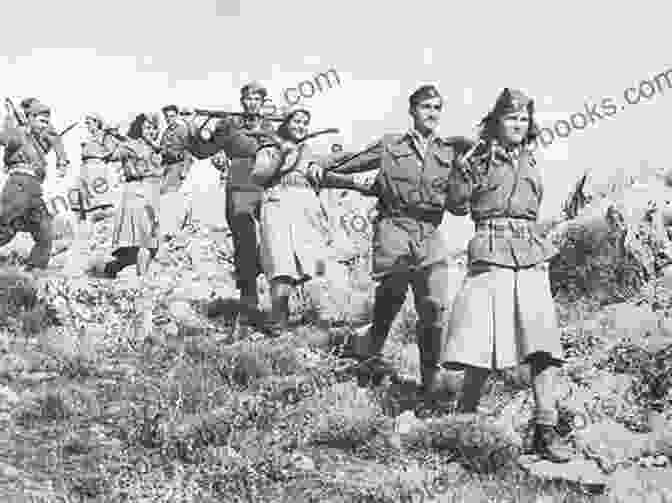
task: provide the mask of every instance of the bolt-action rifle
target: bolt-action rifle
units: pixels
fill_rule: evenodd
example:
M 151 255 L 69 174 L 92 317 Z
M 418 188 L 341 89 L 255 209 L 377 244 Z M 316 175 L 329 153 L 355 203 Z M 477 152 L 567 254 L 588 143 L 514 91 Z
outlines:
M 285 120 L 284 117 L 275 115 L 255 113 L 239 112 L 233 112 L 218 110 L 196 108 L 193 112 L 197 115 L 201 115 L 216 119 L 225 119 L 231 117 L 256 118 L 262 118 L 270 121 L 281 122 Z

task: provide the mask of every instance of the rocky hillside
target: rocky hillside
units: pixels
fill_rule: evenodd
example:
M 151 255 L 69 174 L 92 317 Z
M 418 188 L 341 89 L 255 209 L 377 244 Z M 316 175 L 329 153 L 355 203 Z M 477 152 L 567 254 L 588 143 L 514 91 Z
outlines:
M 183 502 L 248 501 L 262 502 L 537 501 L 635 501 L 668 501 L 672 447 L 672 395 L 670 295 L 664 278 L 651 278 L 625 302 L 604 306 L 588 295 L 557 302 L 568 361 L 557 389 L 564 434 L 576 453 L 573 463 L 554 467 L 528 455 L 532 397 L 526 385 L 526 368 L 492 376 L 477 416 L 449 414 L 455 397 L 447 388 L 445 414 L 429 415 L 418 398 L 419 361 L 415 338 L 415 314 L 410 297 L 394 327 L 385 350 L 404 376 L 400 382 L 359 383 L 352 374 L 345 353 L 370 318 L 373 284 L 368 277 L 368 236 L 346 229 L 337 240 L 342 248 L 329 263 L 326 274 L 292 298 L 295 332 L 280 339 L 233 340 L 230 325 L 236 297 L 231 276 L 231 243 L 222 223 L 195 220 L 160 252 L 147 284 L 138 283 L 131 269 L 114 282 L 74 275 L 66 268 L 69 250 L 56 255 L 48 272 L 33 276 L 19 270 L 27 246 L 1 249 L 0 315 L 0 493 L 2 501 Z M 111 222 L 107 218 L 96 223 L 88 257 L 107 254 Z M 147 312 L 151 312 L 151 331 L 138 330 Z M 267 286 L 260 280 L 263 303 L 268 306 Z M 446 375 L 446 383 L 459 382 L 460 375 Z M 61 240 L 64 250 L 70 238 L 65 230 Z

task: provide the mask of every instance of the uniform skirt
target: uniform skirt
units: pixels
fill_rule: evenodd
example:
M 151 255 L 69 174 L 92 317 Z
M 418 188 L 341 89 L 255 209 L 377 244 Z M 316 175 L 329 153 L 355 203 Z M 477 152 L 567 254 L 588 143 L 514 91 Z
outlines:
M 110 167 L 110 164 L 97 159 L 92 159 L 82 163 L 78 187 L 83 191 L 83 197 L 87 206 L 94 206 L 102 204 L 115 204 L 117 193 L 117 179 L 118 177 Z M 78 201 L 74 200 L 75 206 L 78 206 Z
M 151 178 L 138 182 L 129 182 L 125 184 L 121 198 L 120 204 L 114 218 L 112 238 L 113 248 L 135 247 L 146 248 L 159 248 L 158 200 L 160 185 L 160 179 L 155 183 Z
M 524 269 L 515 269 L 480 263 L 471 267 L 454 302 L 447 332 L 446 341 L 441 360 L 447 368 L 460 369 L 466 365 L 492 369 L 512 367 L 524 362 L 535 353 L 547 353 L 555 364 L 561 364 L 563 360 L 560 335 L 554 303 L 551 295 L 547 263 Z
M 265 192 L 262 200 L 260 220 L 261 225 L 260 242 L 261 260 L 265 276 L 269 279 L 288 277 L 297 282 L 305 281 L 315 276 L 320 268 L 319 264 L 325 260 L 328 254 L 327 244 L 329 239 L 328 223 L 320 205 L 320 201 L 311 188 L 291 187 L 276 187 Z

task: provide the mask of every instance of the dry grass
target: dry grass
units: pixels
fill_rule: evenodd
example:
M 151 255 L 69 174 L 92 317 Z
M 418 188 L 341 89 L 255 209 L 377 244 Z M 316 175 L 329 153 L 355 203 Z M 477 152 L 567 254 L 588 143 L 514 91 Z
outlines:
M 292 336 L 275 340 L 247 340 L 225 343 L 228 324 L 182 329 L 172 339 L 162 335 L 160 327 L 148 340 L 133 340 L 123 324 L 113 330 L 75 332 L 63 326 L 34 286 L 17 273 L 0 273 L 0 319 L 11 340 L 10 351 L 24 356 L 31 371 L 18 372 L 21 376 L 44 374 L 40 379 L 7 378 L 5 382 L 19 396 L 19 404 L 10 411 L 11 426 L 0 443 L 0 456 L 20 475 L 3 486 L 50 501 L 67 494 L 74 501 L 101 502 L 367 502 L 442 501 L 598 502 L 605 499 L 575 486 L 531 478 L 514 463 L 521 449 L 520 439 L 487 416 L 448 416 L 418 421 L 408 432 L 399 430 L 397 415 L 415 405 L 417 398 L 413 385 L 403 389 L 384 384 L 375 388 L 361 388 L 353 377 L 341 371 L 344 361 L 333 356 L 327 343 L 336 329 L 316 326 L 321 314 L 309 298 L 299 296 L 293 300 L 296 316 L 309 324 Z M 558 303 L 565 350 L 611 372 L 626 372 L 636 377 L 636 392 L 643 406 L 670 407 L 660 392 L 669 377 L 659 365 L 669 353 L 644 354 L 629 346 L 603 346 L 605 328 L 599 324 L 599 302 Z M 89 315 L 96 323 L 131 319 L 134 292 L 97 285 L 87 292 L 74 290 L 70 296 L 82 305 L 92 306 Z M 415 332 L 416 316 L 410 294 L 386 344 L 386 352 L 405 374 L 419 377 Z M 520 386 L 496 376 L 483 399 L 485 412 L 511 401 Z M 370 292 L 373 285 L 366 278 L 369 258 L 363 253 L 351 268 L 351 282 L 358 292 Z M 659 291 L 655 301 L 669 309 L 669 298 Z M 346 317 L 340 330 L 351 330 Z M 160 304 L 156 317 L 165 315 Z

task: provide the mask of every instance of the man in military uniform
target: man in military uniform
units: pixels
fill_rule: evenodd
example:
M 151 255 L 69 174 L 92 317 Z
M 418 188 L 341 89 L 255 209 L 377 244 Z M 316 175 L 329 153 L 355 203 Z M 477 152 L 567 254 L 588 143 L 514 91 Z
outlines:
M 13 117 L 13 111 L 8 109 L 8 114 L 0 132 L 0 145 L 5 146 L 4 163 L 9 175 L 0 197 L 0 247 L 8 244 L 15 236 L 17 232 L 30 232 L 35 242 L 26 264 L 26 269 L 47 268 L 53 245 L 52 216 L 48 213 L 43 197 L 42 184 L 46 177 L 47 155 L 52 149 L 56 153 L 59 177 L 64 177 L 69 163 L 62 140 L 50 122 L 51 110 L 37 99 L 33 98 L 22 101 L 21 106 L 25 116 Z
M 439 228 L 447 205 L 445 182 L 456 158 L 465 146 L 439 137 L 436 132 L 444 102 L 435 86 L 428 85 L 418 88 L 409 98 L 409 110 L 414 126 L 404 134 L 384 137 L 365 152 L 350 159 L 334 163 L 316 175 L 327 184 L 330 173 L 351 174 L 379 169 L 372 190 L 378 197 L 378 215 L 374 221 L 373 252 L 373 277 L 380 281 L 375 293 L 374 320 L 369 332 L 368 352 L 358 355 L 367 364 L 362 366 L 365 375 L 381 375 L 392 371 L 391 365 L 382 358 L 382 350 L 391 325 L 404 303 L 409 285 L 413 288 L 415 305 L 418 316 L 417 334 L 420 353 L 423 391 L 430 397 L 437 390 L 440 355 L 444 330 L 452 299 L 457 292 L 446 291 L 454 288 L 449 276 L 454 271 L 448 260 L 448 247 Z
M 188 149 L 189 139 L 189 128 L 180 119 L 178 113 L 178 107 L 175 105 L 166 105 L 162 110 L 167 126 L 162 135 L 160 142 L 161 149 L 163 154 L 163 161 L 166 167 L 163 186 L 161 192 L 165 193 L 177 191 L 186 177 L 193 163 L 193 159 Z
M 250 177 L 256 153 L 260 145 L 261 138 L 254 133 L 273 132 L 273 125 L 261 115 L 262 106 L 267 95 L 267 89 L 255 81 L 242 87 L 240 100 L 245 115 L 220 119 L 212 133 L 205 129 L 193 138 L 190 149 L 196 157 L 201 158 L 212 156 L 223 150 L 229 158 L 229 164 L 226 185 L 226 220 L 232 233 L 234 249 L 234 261 L 237 278 L 237 286 L 241 293 L 241 303 L 243 308 L 238 319 L 238 328 L 244 328 L 256 324 L 256 316 L 250 314 L 258 311 L 257 275 L 261 272 L 257 233 L 257 228 L 263 189 L 251 182 Z

